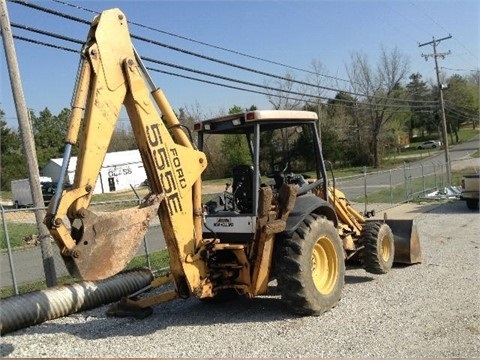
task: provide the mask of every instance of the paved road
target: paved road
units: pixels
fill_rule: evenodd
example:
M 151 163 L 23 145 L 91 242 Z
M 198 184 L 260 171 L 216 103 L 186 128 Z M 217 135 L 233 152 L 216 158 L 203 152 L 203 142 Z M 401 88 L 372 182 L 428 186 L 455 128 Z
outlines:
M 22 283 L 36 280 L 43 277 L 43 269 L 41 253 L 39 246 L 23 251 L 16 251 L 14 255 L 15 276 L 18 283 Z M 381 189 L 389 186 L 390 182 L 394 185 L 404 183 L 405 179 L 405 169 L 401 167 L 394 171 L 389 171 L 378 173 L 368 175 L 368 190 L 369 192 Z M 432 174 L 435 168 L 432 164 L 439 164 L 445 161 L 444 151 L 438 150 L 425 153 L 430 155 L 422 160 L 410 164 L 410 170 L 407 176 L 417 177 L 421 176 L 422 167 L 423 166 L 424 175 Z M 480 136 L 477 137 L 468 142 L 460 144 L 450 148 L 450 159 L 453 165 L 456 161 L 466 158 L 479 149 L 479 145 Z M 343 180 L 337 182 L 337 187 L 343 190 L 349 199 L 351 199 L 364 194 L 364 178 L 362 176 L 358 178 L 350 178 Z M 152 226 L 146 236 L 146 246 L 149 252 L 156 251 L 165 247 L 163 234 L 159 226 Z M 8 257 L 5 253 L 0 256 L 0 287 L 12 287 L 12 279 Z M 68 274 L 58 252 L 58 248 L 53 245 L 55 256 L 55 260 L 57 275 Z M 141 246 L 138 254 L 144 254 L 145 246 Z M 476 163 L 479 167 L 478 157 Z

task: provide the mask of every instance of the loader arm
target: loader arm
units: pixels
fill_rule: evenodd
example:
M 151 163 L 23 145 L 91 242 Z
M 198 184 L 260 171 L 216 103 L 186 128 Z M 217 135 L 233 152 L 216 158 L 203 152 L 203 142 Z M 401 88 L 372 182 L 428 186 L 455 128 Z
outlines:
M 337 188 L 330 186 L 328 190 L 328 200 L 334 208 L 341 223 L 346 225 L 355 235 L 355 236 L 359 236 L 365 221 L 364 217 L 360 213 L 354 209 L 346 198 L 345 194 Z
M 84 48 L 72 106 L 72 113 L 66 141 L 66 149 L 70 149 L 80 137 L 79 151 L 73 187 L 63 192 L 50 204 L 45 222 L 58 246 L 71 274 L 89 280 L 97 280 L 111 276 L 123 269 L 134 255 L 147 229 L 149 220 L 158 213 L 171 261 L 170 267 L 177 287 L 192 292 L 199 288 L 205 271 L 203 262 L 197 260 L 202 238 L 201 175 L 207 164 L 205 155 L 195 149 L 179 125 L 178 120 L 161 90 L 155 88 L 132 45 L 124 14 L 119 9 L 111 9 L 104 12 L 93 20 Z M 122 107 L 126 108 L 152 192 L 139 208 L 123 210 L 102 215 L 97 215 L 88 210 L 98 176 Z M 63 164 L 68 163 L 70 154 L 66 150 Z

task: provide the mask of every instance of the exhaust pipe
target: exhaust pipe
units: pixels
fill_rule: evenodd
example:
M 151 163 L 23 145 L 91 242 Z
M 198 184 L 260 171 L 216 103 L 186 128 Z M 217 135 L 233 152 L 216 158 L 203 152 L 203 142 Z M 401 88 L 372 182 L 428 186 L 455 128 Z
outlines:
M 120 300 L 121 298 L 137 291 L 149 285 L 153 279 L 153 273 L 148 269 L 143 268 L 127 271 L 101 281 L 84 281 L 62 286 L 58 286 L 17 296 L 14 296 L 1 300 L 0 315 L 0 331 L 1 335 L 46 321 Z

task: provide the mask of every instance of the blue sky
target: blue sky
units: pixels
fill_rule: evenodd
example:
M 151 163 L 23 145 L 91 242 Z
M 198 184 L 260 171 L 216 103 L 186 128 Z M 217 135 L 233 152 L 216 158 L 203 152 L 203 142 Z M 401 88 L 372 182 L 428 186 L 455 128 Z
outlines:
M 152 1 L 85 1 L 63 0 L 80 8 L 76 8 L 57 2 L 44 0 L 29 2 L 91 21 L 94 14 L 81 8 L 96 12 L 118 6 L 130 21 L 195 40 L 190 41 L 130 24 L 131 33 L 191 51 L 254 69 L 283 76 L 287 71 L 293 73 L 297 79 L 304 80 L 306 73 L 199 44 L 197 41 L 302 69 L 309 69 L 312 61 L 320 61 L 324 67 L 323 74 L 341 79 L 347 79 L 345 68 L 353 52 L 365 52 L 373 65 L 378 61 L 381 46 L 391 49 L 397 47 L 410 61 L 410 73 L 419 72 L 427 82 L 435 79 L 433 58 L 426 61 L 421 57 L 422 53 L 432 53 L 432 46 L 421 47 L 417 44 L 452 35 L 451 39 L 440 42 L 438 52 L 452 51 L 444 60 L 439 60 L 439 64 L 446 75 L 457 73 L 465 75 L 471 70 L 479 69 L 480 45 L 480 6 L 478 1 L 302 1 Z M 77 54 L 15 40 L 15 44 L 27 106 L 37 113 L 47 107 L 55 114 L 70 104 L 79 59 Z M 233 106 L 271 108 L 265 96 L 188 80 L 151 71 L 155 84 L 164 90 L 174 109 L 181 107 L 199 108 L 207 116 L 217 115 Z M 265 82 L 266 77 L 186 55 L 164 48 L 133 41 L 140 55 L 179 65 L 260 84 Z M 14 3 L 6 2 L 11 21 L 84 41 L 88 31 L 87 25 L 64 19 Z M 0 62 L 0 108 L 5 111 L 7 123 L 16 127 L 16 114 L 3 52 Z M 12 33 L 72 48 L 79 49 L 80 46 L 13 28 Z M 343 89 L 349 84 L 344 81 L 331 82 L 326 76 L 324 85 Z M 160 69 L 180 73 L 180 71 L 158 65 L 146 64 Z

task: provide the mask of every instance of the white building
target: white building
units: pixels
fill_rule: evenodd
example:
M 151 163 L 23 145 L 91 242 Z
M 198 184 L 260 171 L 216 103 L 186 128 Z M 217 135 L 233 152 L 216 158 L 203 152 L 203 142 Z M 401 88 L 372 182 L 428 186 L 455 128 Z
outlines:
M 107 153 L 103 163 L 95 186 L 94 193 L 105 193 L 128 189 L 132 186 L 136 187 L 146 180 L 146 173 L 138 150 L 130 150 L 117 152 Z M 49 161 L 42 170 L 41 175 L 51 177 L 53 182 L 57 182 L 60 176 L 63 158 L 56 158 Z M 77 157 L 71 157 L 66 177 L 66 181 L 73 185 L 73 183 L 77 161 Z

